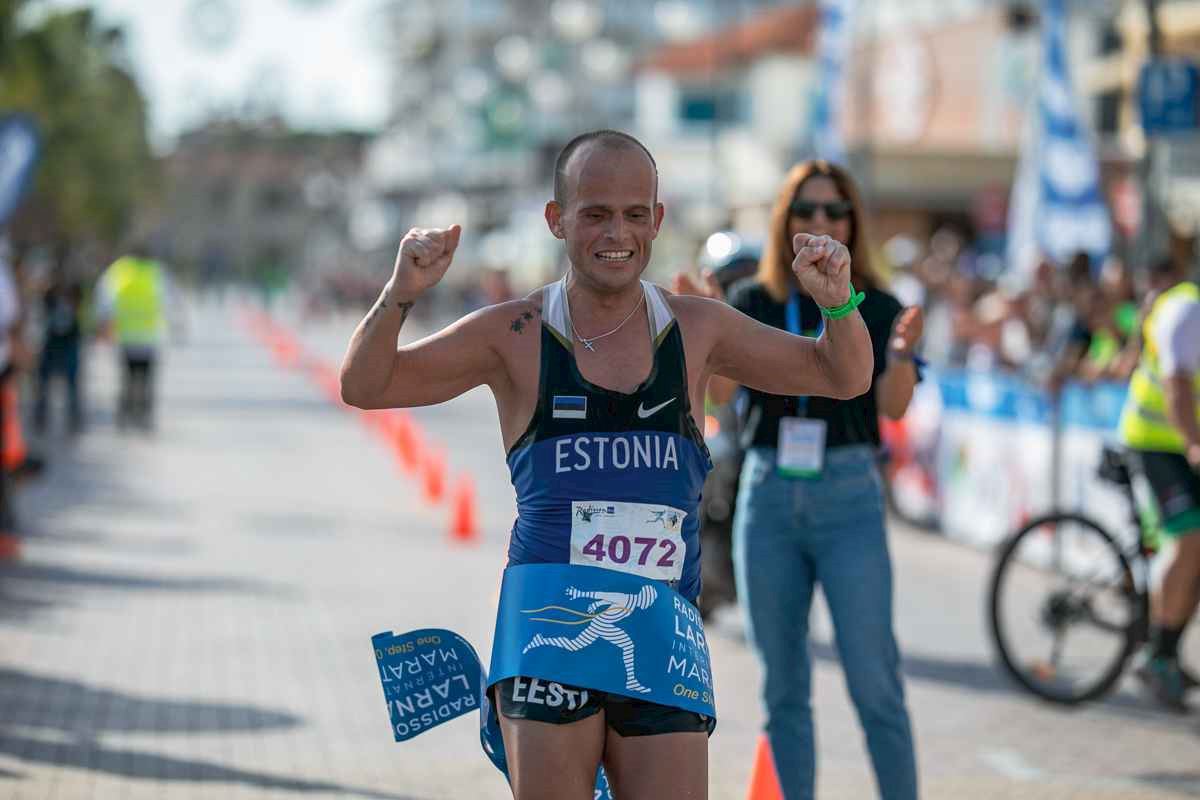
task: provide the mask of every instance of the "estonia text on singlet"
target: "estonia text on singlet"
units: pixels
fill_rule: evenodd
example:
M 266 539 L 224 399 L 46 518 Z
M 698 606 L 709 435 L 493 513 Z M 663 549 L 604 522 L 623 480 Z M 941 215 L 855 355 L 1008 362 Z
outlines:
M 544 289 L 538 403 L 528 428 L 511 449 L 507 458 L 519 511 L 510 542 L 509 564 L 568 563 L 605 567 L 667 582 L 692 603 L 700 591 L 698 508 L 702 486 L 711 463 L 705 443 L 692 418 L 682 335 L 661 289 L 643 280 L 654 353 L 650 376 L 630 395 L 596 386 L 582 377 L 575 362 L 563 280 Z

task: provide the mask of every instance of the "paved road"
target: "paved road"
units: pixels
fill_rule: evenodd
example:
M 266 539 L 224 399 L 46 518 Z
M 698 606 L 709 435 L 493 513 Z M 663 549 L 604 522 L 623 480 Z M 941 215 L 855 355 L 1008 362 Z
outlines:
M 232 308 L 197 307 L 188 341 L 168 353 L 162 425 L 155 435 L 117 434 L 111 423 L 112 353 L 97 350 L 89 375 L 93 426 L 79 442 L 61 442 L 48 475 L 22 490 L 19 508 L 31 528 L 23 561 L 0 568 L 0 797 L 25 799 L 352 797 L 422 800 L 507 797 L 502 780 L 479 752 L 473 719 L 461 719 L 401 745 L 392 743 L 368 639 L 373 632 L 441 625 L 466 635 L 487 658 L 494 599 L 513 507 L 490 395 L 476 391 L 448 405 L 413 412 L 430 442 L 445 448 L 451 479 L 469 472 L 476 481 L 484 537 L 474 548 L 448 544 L 449 511 L 424 502 L 418 483 L 403 473 L 391 448 L 355 414 L 333 404 L 309 375 L 280 365 Z M 897 615 L 926 798 L 1200 798 L 1200 714 L 1173 716 L 1146 705 L 1128 686 L 1105 703 L 1068 713 L 1028 700 L 993 668 L 981 621 L 986 555 L 896 525 L 892 538 L 897 576 Z M 761 675 L 733 614 L 710 631 L 722 721 L 712 741 L 712 797 L 743 798 L 762 716 L 755 696 Z M 864 748 L 829 641 L 829 624 L 817 621 L 815 707 L 818 722 L 822 798 L 859 798 L 874 794 Z M 336 364 L 354 322 L 305 323 L 302 339 L 311 352 Z

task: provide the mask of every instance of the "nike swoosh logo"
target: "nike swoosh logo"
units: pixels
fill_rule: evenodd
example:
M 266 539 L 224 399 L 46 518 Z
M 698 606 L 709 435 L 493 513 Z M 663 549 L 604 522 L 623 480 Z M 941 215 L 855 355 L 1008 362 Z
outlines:
M 636 413 L 640 419 L 646 419 L 667 406 L 677 398 L 673 397 L 666 401 L 649 409 L 644 408 L 644 403 L 640 403 Z

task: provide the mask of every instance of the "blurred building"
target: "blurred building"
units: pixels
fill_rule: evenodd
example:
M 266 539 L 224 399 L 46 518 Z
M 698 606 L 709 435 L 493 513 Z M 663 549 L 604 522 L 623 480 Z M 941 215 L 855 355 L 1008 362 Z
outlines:
M 638 64 L 636 129 L 659 158 L 662 197 L 697 238 L 721 227 L 757 228 L 765 224 L 764 206 L 770 202 L 789 161 L 808 145 L 813 91 L 817 79 L 814 50 L 819 16 L 813 4 L 765 10 L 760 14 L 690 40 L 671 43 L 649 54 Z
M 400 235 L 410 226 L 462 223 L 466 230 L 459 260 L 475 266 L 509 270 L 517 288 L 545 279 L 560 266 L 561 250 L 546 234 L 541 211 L 549 195 L 554 154 L 571 135 L 593 127 L 624 128 L 642 137 L 658 158 L 668 216 L 653 267 L 664 272 L 686 261 L 709 233 L 726 225 L 761 234 L 779 180 L 789 165 L 813 152 L 812 108 L 820 77 L 815 51 L 819 22 L 816 2 L 697 3 L 680 0 L 640 3 L 618 0 L 397 0 L 383 4 L 377 35 L 392 66 L 391 123 L 366 149 L 362 188 L 352 196 L 349 225 L 353 244 L 377 261 L 389 260 Z M 1008 200 L 1040 64 L 1040 29 L 1034 0 L 858 0 L 841 117 L 849 164 L 864 185 L 875 215 L 877 241 L 902 232 L 922 240 L 948 224 L 993 254 L 1003 252 Z M 1128 199 L 1140 165 L 1133 97 L 1147 37 L 1136 28 L 1146 0 L 1073 0 L 1068 45 L 1080 104 L 1098 137 L 1103 179 L 1116 209 L 1138 205 Z M 1160 0 L 1169 52 L 1194 50 L 1196 0 Z M 1192 144 L 1176 143 L 1171 163 L 1200 165 Z M 470 270 L 451 274 L 469 281 Z
M 1141 223 L 1146 206 L 1142 185 L 1148 183 L 1177 232 L 1194 237 L 1200 228 L 1200 133 L 1197 129 L 1163 137 L 1157 141 L 1163 156 L 1148 172 L 1137 169 L 1150 154 L 1138 106 L 1138 86 L 1142 68 L 1152 58 L 1150 25 L 1145 0 L 1125 0 L 1099 31 L 1096 57 L 1085 77 L 1086 88 L 1092 99 L 1099 142 L 1109 161 L 1126 163 L 1128 168 L 1109 177 L 1110 193 L 1116 223 L 1121 231 L 1129 236 Z M 1195 0 L 1161 0 L 1158 4 L 1158 22 L 1161 35 L 1162 57 L 1197 62 L 1200 58 L 1200 3 Z
M 199 282 L 241 280 L 276 285 L 307 273 L 321 273 L 345 268 L 359 261 L 351 243 L 348 208 L 359 188 L 366 137 L 358 133 L 317 133 L 292 131 L 276 120 L 262 123 L 214 122 L 182 135 L 164 165 L 163 201 L 146 223 L 155 232 L 155 243 L 175 267 Z
M 355 212 L 359 244 L 369 250 L 387 251 L 410 225 L 464 224 L 466 232 L 459 259 L 488 267 L 513 270 L 517 286 L 541 281 L 557 268 L 561 249 L 547 235 L 541 212 L 550 194 L 554 156 L 577 133 L 600 127 L 634 130 L 639 100 L 630 71 L 641 55 L 667 41 L 692 35 L 781 3 L 758 0 L 727 4 L 661 0 L 655 4 L 625 0 L 399 0 L 387 4 L 381 23 L 393 74 L 391 125 L 370 148 L 366 168 L 371 194 Z
M 1036 92 L 1041 45 L 1036 2 L 973 0 L 861 0 L 856 5 L 842 118 L 848 163 L 866 189 L 875 217 L 875 238 L 880 242 L 899 232 L 924 240 L 942 225 L 951 225 L 995 254 L 1003 251 L 1008 199 L 1027 119 Z M 765 224 L 767 208 L 786 168 L 813 153 L 812 105 L 821 79 L 815 52 L 819 21 L 815 2 L 773 9 L 684 42 L 671 43 L 647 55 L 638 65 L 638 129 L 664 156 L 664 183 L 697 231 L 726 224 L 756 232 Z M 1145 33 L 1130 29 L 1121 39 L 1142 43 L 1122 54 L 1119 69 L 1113 66 L 1114 31 L 1129 29 L 1144 0 L 1071 2 L 1068 50 L 1085 117 L 1102 138 L 1136 138 L 1116 124 L 1139 125 L 1129 110 L 1137 69 L 1145 56 Z M 1173 48 L 1187 48 L 1198 2 L 1162 2 L 1164 25 Z M 1131 173 L 1140 154 L 1130 147 L 1106 146 L 1101 142 L 1102 171 L 1109 187 Z M 1121 98 L 1116 102 L 1097 74 L 1121 75 Z
M 1009 182 L 1014 165 L 1023 110 L 1030 92 L 1037 40 L 1014 22 L 1009 6 L 977 0 L 930 2 L 877 0 L 856 4 L 843 131 L 851 166 L 865 185 L 884 229 L 929 229 L 938 213 L 970 217 L 973 207 Z M 768 10 L 733 27 L 711 31 L 707 36 L 667 46 L 645 58 L 639 66 L 639 131 L 671 152 L 668 168 L 678 176 L 663 180 L 692 205 L 688 219 L 701 229 L 721 224 L 723 213 L 737 227 L 754 229 L 765 225 L 766 212 L 786 168 L 813 152 L 813 106 L 820 78 L 815 48 L 820 20 L 815 2 Z
M 937 228 L 947 224 L 990 242 L 994 252 L 1000 252 L 1007 219 L 1007 201 L 1019 154 L 1026 117 L 1035 98 L 1040 54 L 1039 28 L 1027 4 L 961 3 L 957 16 L 917 16 L 906 25 L 882 25 L 878 19 L 865 19 L 849 65 L 848 88 L 843 116 L 849 161 L 865 186 L 876 214 L 875 235 L 880 242 L 899 232 L 925 239 Z M 1083 51 L 1080 25 L 1072 20 L 1072 55 Z

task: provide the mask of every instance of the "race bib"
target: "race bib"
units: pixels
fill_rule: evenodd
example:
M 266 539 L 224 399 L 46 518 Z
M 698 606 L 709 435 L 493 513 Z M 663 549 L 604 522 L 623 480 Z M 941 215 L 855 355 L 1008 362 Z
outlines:
M 668 506 L 599 500 L 572 502 L 571 564 L 594 566 L 660 580 L 680 580 L 686 551 L 682 535 L 682 523 L 687 515 L 684 511 Z
M 819 477 L 822 471 L 826 436 L 826 424 L 825 420 L 790 417 L 784 417 L 780 421 L 777 456 L 777 468 L 780 474 L 789 477 L 814 478 Z

